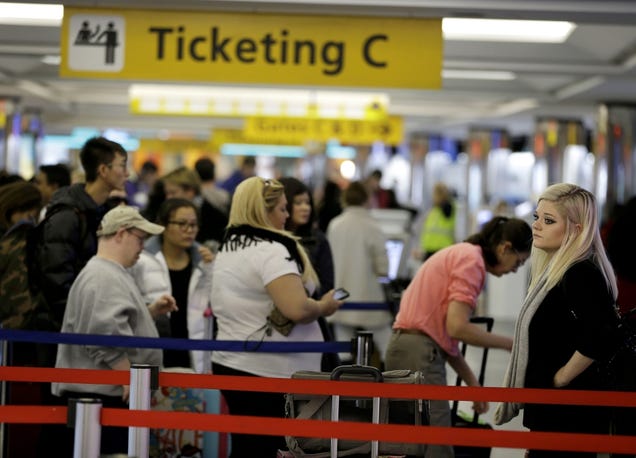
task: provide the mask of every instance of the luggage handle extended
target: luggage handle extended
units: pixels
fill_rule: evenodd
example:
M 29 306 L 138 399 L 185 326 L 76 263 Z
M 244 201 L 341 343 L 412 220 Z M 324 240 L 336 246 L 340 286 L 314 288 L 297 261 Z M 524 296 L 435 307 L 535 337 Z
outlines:
M 335 368 L 331 373 L 330 380 L 339 381 L 343 375 L 367 375 L 372 377 L 374 382 L 383 382 L 383 376 L 380 370 L 372 366 L 352 365 L 343 365 Z M 339 417 L 339 411 L 340 395 L 332 395 L 331 421 L 338 421 Z M 379 424 L 380 416 L 380 397 L 373 397 L 372 420 L 372 424 Z M 338 457 L 338 438 L 331 438 L 330 445 L 330 453 L 332 458 Z M 379 442 L 376 440 L 371 442 L 371 458 L 377 458 L 379 454 Z
M 471 317 L 470 322 L 476 324 L 485 324 L 488 332 L 492 332 L 494 324 L 494 317 L 476 316 L 475 317 Z M 488 354 L 488 348 L 483 348 L 483 353 L 478 380 L 480 385 L 483 386 L 485 378 L 485 372 Z M 451 417 L 456 419 L 457 415 L 458 407 L 459 402 L 455 401 L 452 407 Z M 475 412 L 472 419 L 471 423 L 475 425 L 478 424 L 479 414 Z M 467 344 L 462 341 L 461 350 L 462 355 L 465 356 L 467 348 Z M 458 375 L 456 381 L 456 386 L 460 386 L 462 381 L 462 380 Z
M 383 382 L 383 377 L 382 372 L 378 369 L 372 366 L 352 365 L 342 365 L 335 368 L 331 373 L 331 380 L 337 381 L 341 379 L 342 375 L 368 375 L 373 377 L 373 381 L 378 382 Z

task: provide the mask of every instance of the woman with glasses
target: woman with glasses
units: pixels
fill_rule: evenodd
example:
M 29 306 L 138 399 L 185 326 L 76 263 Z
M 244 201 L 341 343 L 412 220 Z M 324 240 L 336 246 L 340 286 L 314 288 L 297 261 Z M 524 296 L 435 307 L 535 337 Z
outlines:
M 167 198 L 183 198 L 194 202 L 198 209 L 199 217 L 199 230 L 197 234 L 196 240 L 201 243 L 211 246 L 215 250 L 218 245 L 221 241 L 228 221 L 225 213 L 213 205 L 201 196 L 201 181 L 197 172 L 184 166 L 176 169 L 163 176 L 160 181 L 163 183 L 165 196 Z
M 252 177 L 240 182 L 233 195 L 227 231 L 215 261 L 212 295 L 215 315 L 218 323 L 218 340 L 244 341 L 245 352 L 213 351 L 213 372 L 218 375 L 287 378 L 299 370 L 320 370 L 321 353 L 270 353 L 251 351 L 257 349 L 262 342 L 322 341 L 323 337 L 317 319 L 334 313 L 343 303 L 333 298 L 334 291 L 330 290 L 316 300 L 310 297 L 317 285 L 317 276 L 306 252 L 295 236 L 283 229 L 289 215 L 283 185 L 278 181 Z M 283 394 L 222 390 L 231 414 L 284 418 L 285 414 L 285 402 Z M 247 457 L 272 458 L 277 456 L 277 450 L 286 447 L 283 436 L 260 436 L 248 434 L 232 434 L 232 458 Z
M 527 223 L 516 218 L 495 217 L 464 242 L 455 244 L 436 252 L 424 262 L 403 294 L 386 355 L 385 364 L 387 370 L 406 369 L 423 372 L 427 384 L 446 385 L 446 362 L 468 386 L 479 386 L 479 381 L 465 360 L 459 349 L 459 341 L 476 346 L 511 350 L 513 338 L 488 332 L 470 321 L 476 307 L 478 298 L 485 285 L 487 272 L 498 277 L 516 271 L 529 257 L 532 240 L 532 231 Z M 432 400 L 430 404 L 430 425 L 435 426 L 451 426 L 451 416 L 448 400 Z M 451 445 L 432 445 L 427 448 L 426 457 L 442 458 L 455 456 Z M 479 414 L 488 410 L 488 403 L 479 401 L 473 404 L 473 409 Z
M 133 268 L 133 275 L 144 297 L 148 303 L 164 294 L 170 294 L 175 298 L 178 310 L 169 314 L 163 321 L 156 321 L 161 337 L 201 339 L 206 337 L 207 320 L 203 317 L 210 305 L 213 255 L 209 250 L 195 241 L 199 226 L 196 206 L 189 200 L 174 198 L 165 201 L 159 209 L 156 222 L 165 227 L 165 231 L 160 235 L 148 239 L 138 262 Z M 164 367 L 180 367 L 191 368 L 198 372 L 209 372 L 209 361 L 204 361 L 204 352 L 192 352 L 192 356 L 187 350 L 175 350 L 165 349 L 164 354 Z

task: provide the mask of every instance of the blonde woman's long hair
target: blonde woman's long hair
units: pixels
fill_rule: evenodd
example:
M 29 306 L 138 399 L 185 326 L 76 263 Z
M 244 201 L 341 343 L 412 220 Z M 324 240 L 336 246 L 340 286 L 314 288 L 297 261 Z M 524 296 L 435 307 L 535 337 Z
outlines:
M 594 195 L 588 191 L 576 185 L 567 183 L 558 183 L 548 187 L 539 198 L 538 202 L 544 200 L 552 203 L 561 217 L 565 219 L 566 225 L 566 234 L 560 247 L 551 256 L 544 250 L 533 247 L 531 251 L 531 276 L 529 292 L 540 284 L 540 280 L 545 278 L 544 288 L 546 292 L 558 284 L 568 269 L 574 264 L 584 259 L 589 258 L 596 264 L 604 276 L 606 283 L 614 298 L 618 297 L 615 274 L 606 253 L 600 235 L 597 204 Z
M 235 227 L 246 225 L 277 233 L 294 241 L 302 260 L 303 268 L 302 278 L 303 282 L 310 281 L 317 285 L 319 284 L 317 275 L 303 246 L 299 243 L 299 239 L 290 232 L 273 227 L 268 217 L 268 213 L 273 210 L 284 193 L 284 186 L 276 179 L 265 179 L 258 177 L 251 177 L 242 181 L 237 187 L 233 196 L 229 218 L 228 227 Z

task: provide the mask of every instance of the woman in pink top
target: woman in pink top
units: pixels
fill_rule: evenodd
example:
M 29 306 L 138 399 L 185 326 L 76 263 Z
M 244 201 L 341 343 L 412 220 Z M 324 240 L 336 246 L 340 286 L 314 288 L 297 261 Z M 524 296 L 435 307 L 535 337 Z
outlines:
M 478 297 L 484 286 L 487 272 L 499 276 L 516 271 L 529 257 L 532 241 L 531 227 L 522 220 L 503 217 L 496 217 L 483 226 L 480 232 L 470 236 L 464 243 L 458 243 L 437 252 L 421 266 L 403 295 L 393 328 L 394 332 L 387 350 L 385 364 L 387 370 L 404 369 L 422 371 L 427 384 L 446 385 L 445 363 L 448 362 L 468 386 L 480 386 L 477 378 L 465 361 L 459 349 L 459 342 L 463 341 L 471 345 L 511 350 L 512 338 L 491 333 L 470 322 Z M 430 401 L 430 423 L 435 426 L 451 426 L 451 419 L 448 401 Z M 428 446 L 426 456 L 438 458 L 455 456 L 451 445 Z M 478 414 L 487 411 L 488 403 L 475 401 L 473 408 Z

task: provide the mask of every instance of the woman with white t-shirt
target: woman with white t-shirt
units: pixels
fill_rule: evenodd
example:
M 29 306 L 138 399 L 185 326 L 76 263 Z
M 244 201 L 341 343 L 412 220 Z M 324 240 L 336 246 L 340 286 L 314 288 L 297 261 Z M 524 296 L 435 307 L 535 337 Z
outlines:
M 323 337 L 317 319 L 334 313 L 344 302 L 333 299 L 333 289 L 316 301 L 309 296 L 317 284 L 317 276 L 303 248 L 292 235 L 284 230 L 285 221 L 289 217 L 284 189 L 280 181 L 251 177 L 240 183 L 233 196 L 227 231 L 215 261 L 213 272 L 212 301 L 218 329 L 217 340 L 244 341 L 246 349 L 255 350 L 263 342 L 308 341 L 322 341 Z M 263 353 L 254 351 L 240 352 L 214 351 L 212 360 L 214 374 L 288 378 L 295 372 L 301 370 L 320 370 L 321 353 Z M 280 393 L 245 392 L 222 390 L 232 415 L 284 417 L 284 396 Z M 232 434 L 232 457 L 275 457 L 278 449 L 285 448 L 284 437 Z

